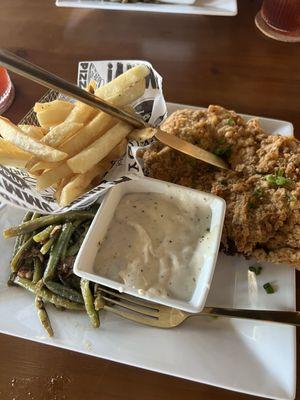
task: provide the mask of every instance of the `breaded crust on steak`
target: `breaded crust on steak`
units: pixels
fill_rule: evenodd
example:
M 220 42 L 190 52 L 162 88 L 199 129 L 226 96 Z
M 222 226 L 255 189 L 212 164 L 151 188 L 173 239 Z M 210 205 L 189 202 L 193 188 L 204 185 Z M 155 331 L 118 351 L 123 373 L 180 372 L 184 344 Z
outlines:
M 229 111 L 219 106 L 211 106 L 205 111 L 187 109 L 174 112 L 162 125 L 162 129 L 226 159 L 232 171 L 222 171 L 180 153 L 156 142 L 143 151 L 144 171 L 147 176 L 210 192 L 225 199 L 227 206 L 222 242 L 222 249 L 230 254 L 242 254 L 246 257 L 254 257 L 258 260 L 276 263 L 288 263 L 300 269 L 300 170 L 300 144 L 295 138 L 269 134 L 263 131 L 255 119 L 247 122 L 233 111 Z

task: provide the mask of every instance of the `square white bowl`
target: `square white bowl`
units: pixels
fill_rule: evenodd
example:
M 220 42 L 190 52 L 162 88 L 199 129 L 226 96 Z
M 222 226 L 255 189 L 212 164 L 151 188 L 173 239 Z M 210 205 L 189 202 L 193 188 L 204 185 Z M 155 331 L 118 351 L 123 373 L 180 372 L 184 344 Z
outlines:
M 138 178 L 118 184 L 109 191 L 105 197 L 93 221 L 76 258 L 74 266 L 74 270 L 75 274 L 86 279 L 131 295 L 168 306 L 180 309 L 193 313 L 199 312 L 203 309 L 210 287 L 218 254 L 219 247 L 224 219 L 226 205 L 223 199 L 213 195 L 203 192 L 177 185 L 150 178 Z M 121 282 L 106 278 L 94 271 L 94 265 L 96 256 L 99 249 L 99 243 L 103 240 L 105 236 L 116 209 L 122 197 L 128 193 L 138 193 L 136 192 L 159 193 L 172 195 L 175 198 L 182 195 L 186 196 L 187 201 L 190 199 L 208 208 L 211 214 L 210 227 L 210 237 L 209 244 L 204 248 L 203 261 L 197 280 L 195 290 L 189 302 L 168 297 L 141 295 L 138 291 L 138 289 L 128 288 Z

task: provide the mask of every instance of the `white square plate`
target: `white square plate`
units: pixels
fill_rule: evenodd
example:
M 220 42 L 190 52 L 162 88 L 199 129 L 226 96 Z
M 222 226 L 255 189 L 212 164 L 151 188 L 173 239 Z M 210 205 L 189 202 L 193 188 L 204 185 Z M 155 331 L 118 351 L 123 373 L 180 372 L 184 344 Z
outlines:
M 237 4 L 236 0 L 197 0 L 191 5 L 169 4 L 141 3 L 143 2 L 129 3 L 123 3 L 111 1 L 99 0 L 56 0 L 56 5 L 60 7 L 74 7 L 81 8 L 100 9 L 124 11 L 133 11 L 156 12 L 168 13 L 191 14 L 204 15 L 227 16 L 233 16 L 237 14 Z
M 195 381 L 268 398 L 291 400 L 295 398 L 296 376 L 296 329 L 292 327 L 269 323 L 220 318 L 216 320 L 208 317 L 193 317 L 176 329 L 163 330 L 141 326 L 109 314 L 102 314 L 102 326 L 99 330 L 90 327 L 88 319 L 83 313 L 60 312 L 49 306 L 48 308 L 55 335 L 53 339 L 47 338 L 37 318 L 32 295 L 21 289 L 7 287 L 8 267 L 14 240 L 3 240 L 1 234 L 0 247 L 2 267 L 0 271 L 0 332 L 63 348 Z M 283 310 L 295 310 L 295 271 L 290 267 L 282 265 L 262 264 L 264 271 L 257 277 L 258 285 L 258 294 L 254 298 L 248 290 L 248 267 L 253 263 L 240 257 L 230 257 L 220 254 L 218 260 L 207 305 L 247 308 L 259 308 Z M 23 212 L 7 206 L 0 210 L 0 232 L 5 227 L 20 222 Z M 268 119 L 262 119 L 262 125 L 271 132 L 286 135 L 294 134 L 292 125 L 287 122 Z M 261 285 L 269 281 L 277 283 L 279 289 L 275 294 L 267 295 Z M 168 103 L 169 114 L 176 109 L 189 107 Z

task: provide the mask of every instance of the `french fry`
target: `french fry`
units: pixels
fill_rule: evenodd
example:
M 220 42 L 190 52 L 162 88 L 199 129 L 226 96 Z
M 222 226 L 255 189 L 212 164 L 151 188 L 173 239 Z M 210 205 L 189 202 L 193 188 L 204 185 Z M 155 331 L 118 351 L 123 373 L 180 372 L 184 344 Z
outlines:
M 80 129 L 71 137 L 64 142 L 59 148 L 61 151 L 66 152 L 70 157 L 78 153 L 93 142 L 100 137 L 117 123 L 117 120 L 109 115 L 102 112 L 99 112 L 89 123 Z M 138 99 L 144 93 L 145 87 L 145 79 L 139 81 L 134 85 L 125 89 L 123 93 L 115 95 L 116 96 L 110 99 L 111 104 L 118 106 L 124 106 L 128 112 L 128 110 L 126 105 Z M 38 159 L 34 159 L 27 167 L 33 172 L 34 172 L 44 168 L 43 165 L 38 163 Z M 70 115 L 74 112 L 76 118 L 76 110 L 74 109 Z M 49 166 L 45 166 L 46 169 Z
M 127 143 L 126 136 L 134 129 L 130 125 L 119 121 L 118 119 L 78 101 L 73 104 L 62 100 L 57 100 L 47 103 L 36 103 L 34 107 L 40 126 L 22 125 L 18 127 L 0 116 L 0 133 L 5 140 L 0 139 L 0 161 L 11 162 L 18 167 L 25 167 L 30 175 L 35 176 L 37 190 L 42 190 L 52 186 L 55 190 L 55 198 L 61 206 L 67 205 L 85 192 L 91 187 L 101 180 L 114 161 L 123 155 L 126 149 Z M 97 89 L 96 82 L 90 82 L 86 90 L 114 105 L 121 107 L 131 113 L 135 113 L 130 104 L 142 96 L 145 90 L 145 78 L 150 72 L 146 66 L 136 66 L 105 85 Z
M 112 81 L 96 90 L 96 95 L 104 99 L 110 103 L 119 107 L 126 106 L 142 96 L 145 90 L 145 78 L 149 73 L 148 67 L 138 66 L 129 70 Z M 75 135 L 65 142 L 59 149 L 70 156 L 74 155 L 82 150 L 104 134 L 104 132 L 112 127 L 116 124 L 116 119 L 108 115 L 101 112 L 98 112 L 94 119 L 81 129 L 77 131 Z M 67 120 L 69 120 L 75 112 L 75 108 L 70 114 Z
M 123 91 L 112 96 L 107 98 L 106 99 L 107 102 L 113 105 L 120 107 L 126 106 L 132 103 L 136 100 L 142 96 L 145 90 L 145 79 L 144 79 L 140 81 L 139 81 L 135 84 L 127 88 Z
M 72 123 L 81 123 L 85 124 L 89 122 L 92 122 L 93 118 L 98 116 L 100 112 L 100 111 L 80 102 L 76 102 L 75 106 L 71 113 L 68 116 L 62 125 L 61 129 L 62 127 L 64 130 L 64 124 L 66 125 Z M 81 135 L 86 135 L 85 127 L 83 127 L 84 131 Z M 66 140 L 72 136 L 71 134 L 64 138 Z M 92 127 L 93 133 L 95 128 L 93 123 Z M 80 129 L 76 130 L 80 132 Z M 105 132 L 105 128 L 104 126 L 104 130 Z
M 59 150 L 54 149 L 35 140 L 29 137 L 21 131 L 21 129 L 12 123 L 8 120 L 0 116 L 0 131 L 3 138 L 13 144 L 17 147 L 32 154 L 36 156 L 40 159 L 46 161 L 52 161 L 50 162 L 60 161 L 66 158 L 67 154 Z
M 61 145 L 59 148 L 61 151 L 66 152 L 69 156 L 73 156 L 82 150 L 104 134 L 107 130 L 113 127 L 117 122 L 117 120 L 109 115 L 102 112 L 99 112 L 94 118 L 94 119 L 74 134 L 75 135 Z M 109 101 L 112 104 L 120 107 L 124 107 L 136 100 L 144 93 L 145 87 L 145 79 L 128 88 L 122 93 L 110 98 Z
M 54 110 L 61 109 L 61 108 L 69 110 L 69 112 L 71 111 L 74 106 L 75 105 L 67 101 L 61 100 L 56 99 L 56 100 L 50 102 L 42 103 L 35 103 L 33 110 L 37 113 L 47 110 Z
M 56 162 L 39 161 L 39 158 L 34 156 L 32 156 L 26 165 L 26 169 L 31 172 L 33 173 L 44 170 L 48 169 L 52 169 L 60 165 L 61 163 L 60 161 Z
M 56 192 L 56 198 L 60 206 L 65 206 L 69 204 L 77 198 L 84 194 L 87 188 L 94 182 L 96 177 L 99 183 L 107 171 L 110 167 L 112 162 L 122 156 L 125 152 L 127 145 L 127 140 L 123 139 L 111 152 L 108 156 L 97 165 L 90 170 L 84 174 L 80 174 L 76 175 L 71 179 L 63 179 Z
M 0 138 L 0 164 L 12 167 L 21 168 L 25 168 L 25 166 L 27 162 L 30 158 L 31 157 L 30 153 L 24 151 L 19 149 L 20 148 L 16 147 L 12 144 Z
M 87 189 L 94 178 L 98 176 L 102 176 L 103 177 L 107 170 L 100 165 L 96 165 L 90 170 L 83 174 L 78 174 L 73 177 L 63 188 L 60 195 L 60 203 L 59 201 L 60 206 L 65 206 L 69 204 L 74 200 L 80 196 L 85 193 L 86 189 Z
M 56 148 L 75 133 L 85 125 L 82 123 L 65 121 L 60 124 L 54 127 L 41 139 L 41 143 L 43 143 L 55 148 Z
M 40 125 L 48 128 L 55 126 L 64 121 L 70 122 L 85 123 L 89 120 L 91 116 L 96 114 L 97 110 L 85 104 L 80 102 L 76 102 L 75 104 L 65 101 L 61 100 L 56 100 L 46 103 L 35 103 L 34 110 L 37 114 L 38 122 L 39 120 Z M 87 88 L 92 88 L 92 81 Z
M 65 120 L 65 122 L 74 122 L 81 123 L 85 124 L 86 123 L 90 120 L 96 115 L 98 111 L 96 109 L 89 106 L 85 104 L 80 102 L 75 102 L 75 106 Z
M 59 202 L 60 206 L 65 206 L 69 204 L 77 198 L 84 194 L 87 189 L 96 178 L 100 181 L 110 167 L 112 162 L 117 159 L 123 155 L 126 149 L 127 145 L 127 140 L 123 139 L 102 161 L 83 174 L 78 174 L 63 184 L 63 187 L 57 195 L 60 199 Z
M 102 136 L 85 149 L 73 157 L 66 161 L 68 165 L 74 173 L 84 173 L 89 170 L 92 166 L 96 164 L 106 157 L 116 145 L 124 139 L 130 132 L 133 128 L 128 123 L 120 122 L 108 131 Z
M 42 127 L 47 129 L 57 125 L 63 122 L 68 116 L 74 108 L 74 104 L 64 101 L 56 100 L 51 102 L 51 106 L 46 108 L 41 111 L 37 112 L 37 118 L 39 123 Z M 35 107 L 35 109 L 39 109 L 41 107 Z
M 58 204 L 60 203 L 60 197 L 63 186 L 62 185 L 62 180 L 59 180 L 57 184 L 55 185 L 57 186 L 55 192 L 54 191 L 54 196 Z
M 73 172 L 66 163 L 67 162 L 63 162 L 63 163 L 56 167 L 50 170 L 46 170 L 43 174 L 38 177 L 37 180 L 36 186 L 38 191 L 44 190 L 60 180 L 67 177 L 72 176 Z
M 111 167 L 112 162 L 118 159 L 124 155 L 127 147 L 127 143 L 128 143 L 126 139 L 123 139 L 122 141 L 115 146 L 112 150 L 104 159 L 99 162 L 99 166 L 100 165 L 107 170 Z
M 56 200 L 59 205 L 60 201 L 61 192 L 63 188 L 70 180 L 70 178 L 63 178 L 58 181 L 56 185 L 56 189 L 54 195 Z
M 119 95 L 138 82 L 143 80 L 150 72 L 146 66 L 142 65 L 138 65 L 130 69 L 124 73 L 114 79 L 105 85 L 100 87 L 95 91 L 95 95 L 101 98 L 106 99 L 114 96 Z
M 119 102 L 115 104 L 121 106 L 130 103 L 135 100 L 143 94 L 145 89 L 145 77 L 150 73 L 149 69 L 143 65 L 139 65 L 130 69 L 113 80 L 105 85 L 102 86 L 95 91 L 95 95 L 109 102 L 112 102 L 119 97 L 121 97 Z M 77 102 L 75 108 L 80 107 L 78 111 L 84 112 L 88 110 L 92 111 L 96 110 L 82 103 Z M 87 122 L 78 119 L 78 117 L 74 118 L 75 113 L 76 114 L 75 109 L 70 113 L 66 121 L 79 122 Z M 131 95 L 135 99 L 126 98 L 126 95 L 123 95 L 123 92 L 129 91 L 127 90 L 133 86 L 136 87 L 128 92 L 127 96 Z M 94 89 L 93 83 L 86 88 L 89 90 Z M 134 91 L 138 93 L 138 97 L 134 96 Z
M 31 157 L 28 161 L 25 167 L 28 171 L 30 171 L 34 165 L 38 162 L 38 158 L 34 156 L 31 156 Z
M 91 189 L 99 185 L 103 179 L 105 177 L 103 176 L 97 175 L 99 176 L 94 177 L 93 180 L 92 180 L 90 185 Z
M 97 86 L 97 84 L 95 80 L 91 80 L 88 84 L 86 88 L 86 90 L 90 93 L 94 94 Z
M 47 132 L 47 131 L 42 128 L 42 127 L 31 125 L 18 125 L 19 127 L 22 131 L 23 132 L 30 137 L 36 140 L 38 140 L 42 139 Z
M 34 171 L 36 172 L 27 171 L 29 176 L 36 178 L 37 178 L 41 175 L 43 171 Z
M 45 170 L 52 169 L 57 167 L 62 164 L 59 162 L 54 163 L 42 161 L 37 161 L 33 166 L 29 168 L 27 163 L 26 167 L 31 173 L 35 173 L 39 172 L 41 173 Z
M 66 152 L 69 156 L 73 156 L 89 145 L 94 141 L 103 135 L 107 130 L 111 128 L 117 123 L 117 119 L 114 118 L 107 114 L 101 112 L 96 115 L 96 117 L 81 129 L 72 137 L 68 140 L 63 143 L 59 148 L 61 151 Z
M 133 139 L 139 141 L 147 140 L 151 139 L 154 135 L 155 131 L 156 130 L 150 127 L 149 128 L 147 127 L 148 128 L 137 129 L 133 130 L 128 136 L 129 139 Z

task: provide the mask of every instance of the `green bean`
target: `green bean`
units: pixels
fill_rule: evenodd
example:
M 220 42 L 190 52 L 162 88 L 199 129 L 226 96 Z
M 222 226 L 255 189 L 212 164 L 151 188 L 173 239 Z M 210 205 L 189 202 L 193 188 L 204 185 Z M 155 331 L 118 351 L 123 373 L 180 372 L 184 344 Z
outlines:
M 23 235 L 20 235 L 19 237 L 18 235 L 15 241 L 14 247 L 12 255 L 12 257 L 14 257 L 22 244 L 23 239 Z
M 55 240 L 55 237 L 52 237 L 41 247 L 40 252 L 41 254 L 45 255 L 50 249 Z
M 71 246 L 69 248 L 67 251 L 67 256 L 72 256 L 76 255 L 79 251 L 82 244 L 85 238 L 87 232 L 89 228 L 89 224 L 88 226 L 85 226 L 84 230 L 77 241 Z
M 73 243 L 77 242 L 80 238 L 82 234 L 82 230 L 81 229 L 77 229 L 76 231 L 75 229 L 72 239 Z
M 56 241 L 51 249 L 48 261 L 45 272 L 44 271 L 44 275 L 43 279 L 45 283 L 46 280 L 52 281 L 54 277 L 56 272 L 56 267 L 58 263 L 61 256 L 62 251 L 64 247 L 69 234 L 70 226 L 72 226 L 73 225 L 69 222 L 68 222 L 64 224 L 60 234 Z
M 33 261 L 34 265 L 34 271 L 32 281 L 34 283 L 36 283 L 42 279 L 43 273 L 42 268 L 42 264 L 41 260 L 37 257 L 35 257 Z
M 49 318 L 42 299 L 40 296 L 36 296 L 35 299 L 35 305 L 37 309 L 39 319 L 42 325 L 50 337 L 54 336 L 53 335 L 53 331 L 50 320 Z
M 38 289 L 37 294 L 41 296 L 44 300 L 54 304 L 59 307 L 64 307 L 65 309 L 81 311 L 85 309 L 83 305 L 78 303 L 72 302 L 57 295 L 52 293 L 48 290 L 44 288 L 43 288 L 39 290 Z
M 24 237 L 23 242 L 29 239 L 30 236 L 34 236 L 34 235 L 38 232 L 34 231 L 33 230 L 32 235 L 29 234 L 31 233 L 28 233 L 24 234 Z M 32 221 L 40 217 L 41 215 L 40 213 L 34 212 L 32 215 L 31 219 L 30 220 Z
M 50 238 L 53 237 L 57 237 L 60 232 L 62 228 L 62 225 L 61 224 L 57 224 L 56 226 L 55 224 L 50 234 Z
M 35 242 L 40 242 L 44 241 L 49 238 L 50 234 L 52 231 L 54 227 L 53 225 L 50 225 L 35 235 L 34 234 L 33 238 Z
M 24 223 L 31 220 L 34 214 L 33 212 L 29 211 L 27 212 L 26 212 L 22 220 L 22 223 Z
M 81 293 L 80 282 L 80 278 L 72 273 L 69 276 L 65 277 L 59 275 L 60 282 L 65 286 L 75 289 L 76 291 Z
M 80 219 L 82 220 L 87 219 L 92 219 L 95 215 L 95 213 L 90 211 L 71 211 L 66 213 L 43 216 L 34 220 L 29 221 L 14 227 L 9 228 L 3 231 L 4 238 L 7 238 L 20 235 L 20 234 L 32 232 L 35 230 L 42 228 L 49 225 L 63 222 L 68 221 Z
M 22 220 L 22 223 L 26 222 L 32 219 L 32 218 L 34 214 L 33 212 L 29 211 L 27 212 L 26 212 Z
M 35 294 L 36 292 L 35 284 L 31 281 L 25 278 L 22 278 L 18 276 L 16 276 L 14 282 L 18 285 L 31 292 Z
M 15 272 L 11 272 L 8 280 L 7 283 L 8 286 L 16 286 L 15 282 L 14 281 L 17 274 Z
M 96 328 L 100 326 L 100 321 L 98 312 L 95 309 L 93 300 L 93 296 L 90 289 L 88 280 L 82 278 L 80 283 L 81 287 L 82 294 L 84 301 L 86 311 L 90 319 L 92 326 Z
M 80 278 L 77 276 L 73 274 L 71 274 L 65 281 L 72 287 L 76 290 L 79 291 L 81 291 L 80 284 Z
M 80 244 L 79 241 L 70 246 L 68 250 L 67 251 L 67 256 L 73 256 L 77 254 L 80 248 Z
M 64 259 L 66 256 L 67 248 L 70 241 L 71 236 L 75 228 L 71 222 L 66 225 L 68 225 L 66 229 L 67 231 L 66 233 L 65 242 L 61 252 L 61 260 L 65 260 Z
M 84 310 L 84 306 L 83 305 L 78 303 L 72 302 L 52 293 L 47 289 L 45 287 L 39 288 L 35 287 L 37 286 L 29 280 L 18 276 L 15 279 L 15 283 L 27 290 L 41 297 L 43 300 L 53 304 L 56 306 L 65 308 L 71 310 L 83 311 Z
M 95 212 L 96 213 L 97 212 L 99 208 L 99 204 L 98 203 L 94 203 L 89 209 L 89 211 Z
M 44 284 L 43 279 L 40 279 L 35 285 L 35 290 L 36 292 L 44 288 L 45 285 Z
M 23 244 L 24 236 L 25 235 L 19 235 L 16 239 L 12 256 L 13 258 L 17 252 L 22 244 Z M 31 212 L 27 212 L 23 218 L 22 223 L 29 221 L 31 218 L 33 213 Z
M 33 239 L 31 236 L 26 242 L 22 244 L 22 245 L 12 259 L 10 264 L 12 272 L 17 272 L 19 267 L 19 263 L 24 254 L 28 249 L 31 245 L 33 241 Z
M 50 291 L 60 296 L 69 300 L 77 303 L 84 304 L 83 298 L 82 295 L 75 290 L 71 288 L 65 286 L 57 282 L 47 280 L 46 282 L 45 280 L 45 284 Z

